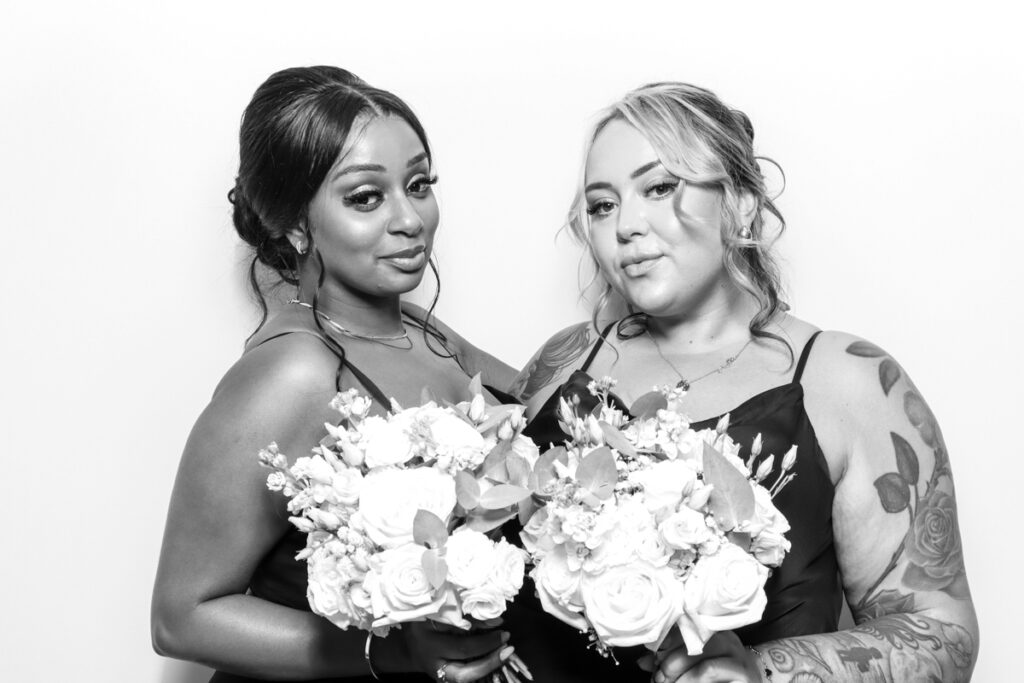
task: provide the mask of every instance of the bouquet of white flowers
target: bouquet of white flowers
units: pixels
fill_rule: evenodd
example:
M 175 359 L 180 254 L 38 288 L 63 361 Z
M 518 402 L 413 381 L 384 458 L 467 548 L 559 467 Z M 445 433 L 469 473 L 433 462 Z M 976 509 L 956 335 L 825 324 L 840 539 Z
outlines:
M 405 409 L 393 402 L 386 417 L 370 415 L 371 400 L 354 390 L 339 393 L 330 405 L 342 415 L 339 425 L 325 424 L 328 434 L 309 456 L 299 458 L 291 465 L 274 443 L 259 453 L 260 463 L 274 470 L 267 479 L 268 488 L 287 495 L 291 522 L 308 536 L 306 546 L 296 557 L 308 564 L 308 599 L 311 609 L 344 630 L 351 626 L 381 635 L 404 622 L 430 620 L 469 629 L 469 617 L 486 620 L 500 616 L 523 583 L 525 552 L 502 539 L 495 541 L 486 533 L 516 515 L 520 501 L 530 498 L 530 489 L 509 483 L 508 470 L 529 472 L 539 453 L 533 443 L 519 432 L 525 424 L 521 406 L 486 406 L 478 378 L 472 380 L 473 400 L 444 406 L 426 396 L 423 406 Z
M 527 522 L 521 535 L 535 565 L 531 572 L 545 611 L 591 635 L 591 640 L 602 654 L 611 646 L 645 645 L 656 650 L 676 624 L 690 654 L 699 654 L 713 633 L 758 622 L 766 604 L 764 585 L 771 567 L 779 566 L 790 546 L 784 535 L 790 527 L 771 499 L 791 478 L 796 448 L 786 454 L 770 488 L 765 487 L 774 467 L 774 455 L 761 458 L 761 438 L 756 438 L 747 463 L 739 457 L 739 447 L 726 435 L 727 415 L 715 429 L 695 431 L 677 405 L 683 390 L 664 388 L 641 397 L 626 416 L 609 397 L 614 381 L 606 377 L 587 386 L 599 403 L 589 412 L 562 397 L 559 414 L 563 429 L 571 436 L 564 447 L 554 447 L 539 458 L 529 482 L 544 503 Z

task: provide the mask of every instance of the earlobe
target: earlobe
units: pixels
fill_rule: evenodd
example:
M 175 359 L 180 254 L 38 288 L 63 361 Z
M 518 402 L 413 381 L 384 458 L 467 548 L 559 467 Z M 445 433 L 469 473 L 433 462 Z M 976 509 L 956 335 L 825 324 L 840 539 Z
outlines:
M 752 192 L 745 191 L 740 193 L 739 198 L 739 209 L 741 225 L 749 227 L 756 217 L 758 203 Z
M 296 227 L 289 229 L 286 234 L 286 237 L 298 254 L 303 255 L 307 252 L 309 245 L 304 220 Z

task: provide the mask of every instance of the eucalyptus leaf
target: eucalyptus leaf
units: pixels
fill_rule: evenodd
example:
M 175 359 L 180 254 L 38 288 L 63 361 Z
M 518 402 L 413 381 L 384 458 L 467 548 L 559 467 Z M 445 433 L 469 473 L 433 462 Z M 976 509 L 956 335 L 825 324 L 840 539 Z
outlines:
M 898 472 L 903 479 L 911 486 L 917 486 L 919 479 L 919 461 L 913 448 L 908 441 L 895 432 L 891 432 L 891 437 L 894 446 Z
M 527 460 L 523 457 L 514 452 L 509 452 L 506 458 L 505 464 L 508 475 L 508 483 L 518 486 L 527 486 L 531 472 L 530 466 Z
M 708 503 L 709 508 L 714 515 L 717 522 L 724 531 L 730 531 L 742 522 L 750 520 L 756 510 L 752 487 L 747 478 L 720 453 L 713 447 L 704 442 L 703 461 L 703 469 L 704 481 L 713 486 Z
M 432 548 L 442 548 L 448 537 L 447 528 L 445 522 L 432 512 L 420 508 L 415 514 L 413 526 L 413 539 L 414 543 Z
M 930 409 L 920 395 L 913 391 L 908 391 L 904 398 L 904 406 L 905 412 L 910 422 L 918 431 L 923 441 L 931 448 L 938 448 L 941 444 L 937 423 Z
M 867 341 L 859 341 L 851 344 L 847 347 L 846 352 L 855 356 L 871 358 L 884 357 L 888 355 L 887 353 L 877 346 Z
M 476 428 L 482 433 L 498 426 L 514 412 L 523 408 L 514 404 L 504 404 L 487 408 L 486 419 Z
M 576 479 L 580 485 L 587 489 L 596 497 L 603 500 L 611 496 L 618 477 L 615 458 L 608 446 L 602 446 L 593 450 L 583 457 L 576 472 Z
M 507 457 L 512 451 L 510 444 L 505 441 L 500 441 L 488 454 L 482 463 L 481 470 L 484 475 L 496 481 L 504 483 L 508 481 L 508 473 L 505 465 L 505 461 Z
M 508 511 L 507 509 L 497 510 L 486 510 L 478 508 L 467 515 L 465 526 L 473 530 L 485 533 L 499 527 L 507 521 L 515 517 L 517 513 Z
M 431 549 L 424 551 L 421 562 L 424 573 L 431 586 L 435 589 L 441 588 L 447 580 L 448 569 L 446 561 L 440 554 L 438 550 Z
M 497 510 L 509 507 L 518 503 L 531 495 L 531 491 L 525 487 L 508 484 L 499 484 L 482 493 L 479 500 L 479 506 L 485 510 Z
M 727 534 L 727 537 L 729 541 L 746 552 L 750 552 L 752 537 L 750 533 L 746 532 L 741 532 L 733 531 Z
M 479 502 L 480 494 L 480 486 L 476 479 L 469 473 L 465 471 L 460 471 L 456 474 L 455 481 L 457 502 L 467 511 L 476 508 Z
M 524 527 L 533 515 L 539 508 L 537 501 L 531 496 L 519 502 L 518 511 L 519 523 Z
M 543 495 L 546 489 L 558 476 L 553 463 L 559 461 L 564 465 L 568 465 L 568 455 L 565 447 L 559 446 L 550 449 L 541 455 L 534 466 L 530 481 L 530 487 L 535 493 Z
M 655 417 L 658 410 L 666 409 L 668 405 L 667 400 L 661 392 L 655 391 L 651 391 L 640 396 L 629 409 L 630 414 L 637 419 L 641 419 Z
M 898 473 L 890 472 L 876 479 L 874 484 L 878 492 L 881 503 L 886 512 L 893 513 L 901 512 L 908 507 L 910 498 L 910 490 L 906 481 Z
M 888 396 L 893 386 L 900 378 L 902 374 L 898 364 L 890 358 L 885 358 L 881 363 L 879 367 L 879 377 L 884 393 Z
M 604 421 L 599 421 L 599 425 L 602 431 L 606 444 L 620 453 L 634 458 L 637 454 L 635 447 L 629 442 L 619 429 Z

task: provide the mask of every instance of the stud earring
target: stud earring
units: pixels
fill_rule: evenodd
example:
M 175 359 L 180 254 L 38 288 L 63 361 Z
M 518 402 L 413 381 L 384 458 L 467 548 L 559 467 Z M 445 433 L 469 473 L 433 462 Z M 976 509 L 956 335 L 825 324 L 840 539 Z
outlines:
M 752 234 L 749 226 L 743 226 L 739 232 L 739 237 L 744 240 L 751 239 Z
M 296 250 L 298 254 L 303 255 L 306 253 L 306 243 L 300 240 L 294 245 Z

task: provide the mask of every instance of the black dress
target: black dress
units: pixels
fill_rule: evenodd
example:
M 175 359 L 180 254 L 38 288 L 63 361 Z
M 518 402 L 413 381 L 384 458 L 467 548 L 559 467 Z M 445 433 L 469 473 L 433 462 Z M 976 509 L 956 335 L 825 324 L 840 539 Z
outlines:
M 729 436 L 741 446 L 741 457 L 746 458 L 756 434 L 763 435 L 762 459 L 773 453 L 779 459 L 795 444 L 798 448 L 794 471 L 797 475 L 773 500 L 792 526 L 787 536 L 793 545 L 781 566 L 774 570 L 765 587 L 768 600 L 762 621 L 735 631 L 744 643 L 755 645 L 772 639 L 836 631 L 843 599 L 832 529 L 832 508 L 834 489 L 825 459 L 803 405 L 803 391 L 800 379 L 817 333 L 804 345 L 791 382 L 755 395 L 730 411 Z M 645 648 L 615 649 L 619 666 L 586 648 L 587 638 L 571 627 L 543 613 L 530 579 L 507 614 L 505 628 L 511 631 L 518 653 L 528 663 L 538 681 L 649 681 L 650 675 L 636 667 L 635 660 L 646 652 Z M 544 404 L 525 431 L 543 450 L 566 439 L 557 422 L 558 397 L 577 395 L 581 401 L 596 403 L 585 387 L 592 379 L 586 372 L 612 326 L 607 327 L 583 365 Z M 715 427 L 718 417 L 691 424 L 696 430 Z

